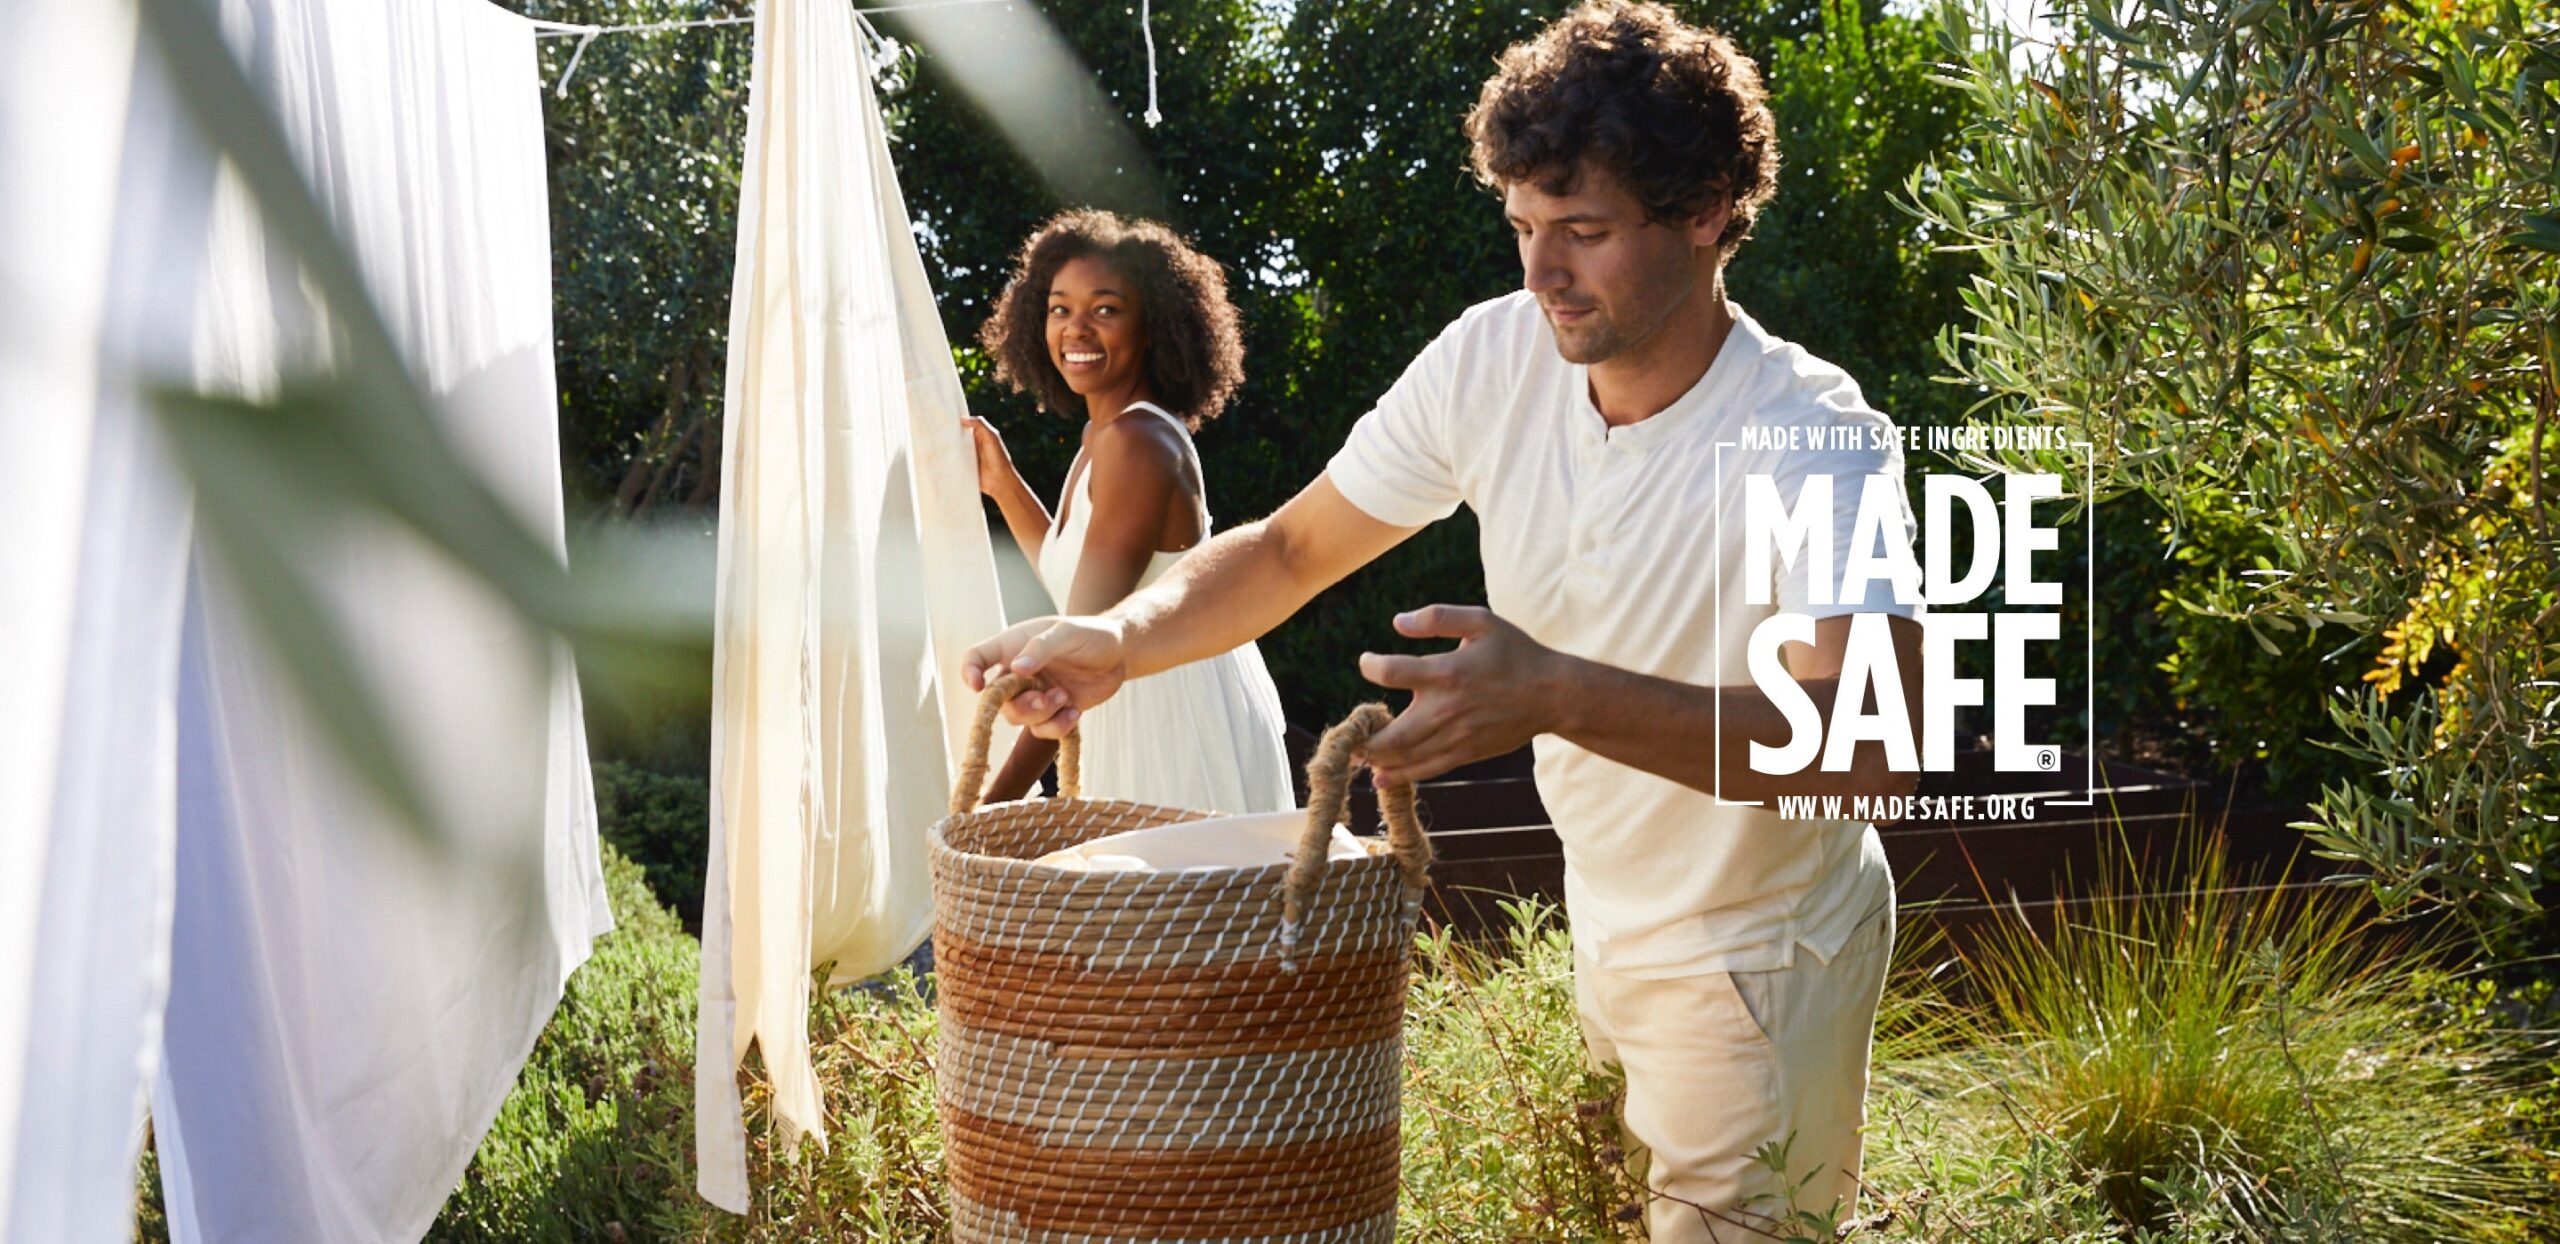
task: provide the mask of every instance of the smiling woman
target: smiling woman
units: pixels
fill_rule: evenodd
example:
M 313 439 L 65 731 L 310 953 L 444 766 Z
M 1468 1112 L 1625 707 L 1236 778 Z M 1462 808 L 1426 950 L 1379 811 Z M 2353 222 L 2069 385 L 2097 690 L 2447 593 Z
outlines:
M 1061 330 L 1062 298 L 1086 305 L 1107 288 L 1122 315 L 1155 309 L 1129 362 L 1142 364 L 1151 397 L 1178 415 L 1192 429 L 1219 414 L 1244 378 L 1237 316 L 1221 266 L 1157 222 L 1126 219 L 1105 211 L 1065 212 L 1046 223 L 1023 245 L 1007 287 L 980 336 L 1005 384 L 1037 396 L 1044 408 L 1061 413 L 1083 412 L 1094 386 L 1071 378 L 1054 352 Z M 1060 282 L 1069 267 L 1079 269 L 1073 298 Z
M 996 500 L 1012 533 L 1062 613 L 1099 614 L 1160 577 L 1211 534 L 1203 471 L 1189 434 L 1221 411 L 1243 376 L 1237 319 L 1220 266 L 1156 222 L 1125 220 L 1107 212 L 1076 211 L 1054 218 L 1027 241 L 981 337 L 1004 383 L 1037 396 L 1045 410 L 1084 417 L 1081 445 L 1054 515 L 1022 480 L 991 423 L 972 417 L 982 490 Z M 1109 708 L 1080 723 L 1086 795 L 1238 814 L 1294 807 L 1277 692 L 1251 643 L 1215 658 L 1132 681 Z M 984 793 L 991 802 L 1027 794 L 1055 751 L 1055 743 L 1025 736 Z

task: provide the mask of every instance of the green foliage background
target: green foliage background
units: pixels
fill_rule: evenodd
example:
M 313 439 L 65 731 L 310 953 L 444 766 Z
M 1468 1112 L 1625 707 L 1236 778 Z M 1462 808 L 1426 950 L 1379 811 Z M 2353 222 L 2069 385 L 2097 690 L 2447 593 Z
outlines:
M 1117 104 L 1155 168 L 1109 181 L 1101 205 L 1132 209 L 1148 202 L 1228 269 L 1246 331 L 1248 381 L 1231 410 L 1201 434 L 1214 511 L 1225 524 L 1265 515 L 1320 471 L 1351 425 L 1422 347 L 1464 307 L 1516 288 L 1519 272 L 1495 200 L 1468 175 L 1459 123 L 1499 52 L 1561 13 L 1563 4 L 1200 1 L 1155 9 L 1162 125 L 1142 125 L 1146 61 L 1134 5 L 1062 1 L 1039 6 Z M 599 515 L 706 518 L 716 495 L 718 401 L 750 38 L 743 26 L 599 38 L 550 114 L 562 399 L 571 493 Z M 1907 423 L 1951 421 L 1963 393 L 1935 382 L 1934 335 L 1957 315 L 1967 260 L 1935 252 L 1920 223 L 1894 205 L 1899 186 L 1966 123 L 1962 95 L 1927 78 L 1936 51 L 1925 24 L 1856 2 L 1744 3 L 1674 6 L 1731 33 L 1769 69 L 1784 155 L 1781 195 L 1730 274 L 1736 299 L 1767 325 L 1858 375 L 1872 399 Z M 997 421 L 1033 486 L 1054 492 L 1074 451 L 1074 426 L 997 387 L 972 343 L 1023 237 L 1062 204 L 927 56 L 908 52 L 881 80 L 901 179 L 975 410 Z M 1462 513 L 1331 592 L 1264 642 L 1292 720 L 1312 727 L 1374 694 L 1351 667 L 1359 651 L 1402 647 L 1386 620 L 1425 602 L 1482 600 L 1472 522 Z M 558 21 L 636 23 L 744 15 L 744 0 L 513 0 L 523 12 Z M 557 78 L 577 40 L 547 40 L 546 69 Z
M 2157 511 L 2160 542 L 2186 569 L 2162 589 L 2173 691 L 2218 713 L 2223 743 L 2320 786 L 2311 829 L 2322 852 L 2369 867 L 2391 909 L 2440 904 L 2508 954 L 2550 949 L 2550 875 L 2560 861 L 2560 542 L 2549 511 L 2560 468 L 2549 440 L 2560 405 L 2560 16 L 2506 0 L 2367 0 L 2343 5 L 2106 0 L 2066 7 L 2056 41 L 2029 45 L 1947 10 L 1949 72 L 1977 101 L 1973 128 L 1912 187 L 1923 215 L 1982 260 L 1946 362 L 1989 396 L 1993 417 L 2060 425 L 2096 446 L 2098 491 L 2142 497 Z M 2010 468 L 2056 465 L 2010 453 Z
M 2365 0 L 2325 16 L 2267 1 L 2072 11 L 2042 62 L 1998 32 L 1850 0 L 1734 0 L 1673 6 L 1730 32 L 1768 71 L 1783 157 L 1779 198 L 1729 273 L 1735 298 L 1775 331 L 1850 369 L 1876 403 L 1907 426 L 2032 417 L 2072 423 L 2104 448 L 2093 542 L 2066 531 L 2054 577 L 2096 576 L 2091 659 L 2062 644 L 2055 706 L 2032 730 L 2196 772 L 2248 763 L 2277 794 L 2321 802 L 2331 850 L 2381 864 L 2398 891 L 2532 914 L 2552 847 L 2550 658 L 2555 596 L 2538 432 L 2551 422 L 2552 23 L 2495 2 L 2426 6 Z M 1320 471 L 1349 426 L 1462 308 L 1516 287 L 1518 272 L 1493 198 L 1468 175 L 1459 121 L 1498 52 L 1562 11 L 1560 0 L 1383 5 L 1357 0 L 1199 0 L 1153 13 L 1163 124 L 1140 124 L 1147 64 L 1134 4 L 1060 0 L 1039 6 L 1125 121 L 1151 166 L 1091 181 L 1100 205 L 1156 210 L 1227 266 L 1246 329 L 1248 381 L 1232 409 L 1201 434 L 1214 511 L 1229 523 L 1267 513 Z M 720 378 L 750 35 L 731 26 L 597 39 L 550 115 L 563 414 L 572 492 L 592 521 L 666 517 L 705 533 L 716 500 Z M 899 172 L 974 409 L 998 421 L 1035 488 L 1054 490 L 1075 447 L 1075 426 L 997 388 L 972 343 L 1021 238 L 1062 204 L 928 56 L 907 47 L 880 74 Z M 1374 695 L 1352 664 L 1363 649 L 1412 650 L 1386 624 L 1398 609 L 1483 598 L 1471 520 L 1461 513 L 1326 594 L 1263 642 L 1292 720 L 1311 727 Z M 623 23 L 742 17 L 747 0 L 512 0 L 542 18 Z M 658 757 L 701 752 L 680 729 L 645 744 Z M 544 63 L 556 76 L 577 40 L 552 39 Z M 1990 468 L 1915 459 L 1914 470 Z

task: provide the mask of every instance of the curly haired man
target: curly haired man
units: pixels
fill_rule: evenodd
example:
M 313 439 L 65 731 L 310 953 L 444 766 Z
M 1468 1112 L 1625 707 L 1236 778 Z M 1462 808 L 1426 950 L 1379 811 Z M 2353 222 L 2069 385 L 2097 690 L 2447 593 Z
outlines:
M 1906 708 L 1918 717 L 1920 628 L 1911 605 L 1812 581 L 1813 568 L 1909 550 L 1910 522 L 1859 525 L 1853 512 L 1868 476 L 1902 487 L 1899 441 L 1845 373 L 1773 335 L 1726 299 L 1724 271 L 1772 195 L 1779 156 L 1758 68 L 1720 34 L 1685 24 L 1659 4 L 1594 0 L 1507 53 L 1465 123 L 1479 176 L 1497 193 L 1518 242 L 1523 288 L 1468 309 L 1417 357 L 1310 485 L 1268 519 L 1220 535 L 1163 581 L 1100 616 L 1027 622 L 971 651 L 967 678 L 1003 664 L 1046 680 L 1007 711 L 1040 734 L 1059 734 L 1128 678 L 1211 655 L 1268 631 L 1328 586 L 1465 504 L 1480 520 L 1487 607 L 1433 604 L 1396 617 L 1399 634 L 1459 641 L 1439 655 L 1361 657 L 1362 674 L 1413 699 L 1367 750 L 1380 782 L 1414 781 L 1534 742 L 1537 784 L 1564 846 L 1579 1009 L 1591 1056 L 1625 1067 L 1625 1129 L 1648 1155 L 1649 1223 L 1656 1243 L 1764 1237 L 1792 1210 L 1848 1212 L 1854 1205 L 1871 1034 L 1894 931 L 1892 880 L 1872 825 L 1782 818 L 1769 809 L 1781 795 L 1906 795 L 1917 779 L 1862 742 L 1844 771 L 1754 772 L 1749 745 L 1789 741 L 1791 724 L 1753 679 L 1744 641 L 1774 611 L 1807 615 L 1812 642 L 1787 645 L 1785 671 L 1829 717 L 1858 613 L 1883 613 Z M 1775 564 L 1767 591 L 1745 591 L 1744 497 L 1757 474 L 1790 506 L 1824 476 L 1838 509 L 1811 527 L 1832 554 Z M 1783 1144 L 1783 1171 L 1754 1155 Z

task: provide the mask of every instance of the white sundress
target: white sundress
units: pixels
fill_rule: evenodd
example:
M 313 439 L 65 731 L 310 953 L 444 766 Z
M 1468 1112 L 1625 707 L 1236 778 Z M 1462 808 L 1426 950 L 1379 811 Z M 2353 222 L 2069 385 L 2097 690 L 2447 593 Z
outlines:
M 1248 642 L 1225 653 L 1125 683 L 1112 698 L 1081 716 L 1083 790 L 1086 796 L 1237 814 L 1290 810 L 1296 806 L 1284 743 L 1285 724 L 1276 690 L 1255 644 Z M 1044 538 L 1037 566 L 1040 579 L 1061 613 L 1066 609 L 1084 548 L 1091 506 L 1089 469 L 1077 472 L 1061 507 L 1065 513 Z M 1140 589 L 1157 581 L 1189 552 L 1155 551 L 1138 584 Z M 1197 450 L 1181 420 L 1149 402 L 1130 406 L 1162 417 L 1183 433 L 1185 451 L 1198 466 Z M 1205 542 L 1209 525 L 1204 500 L 1201 531 Z

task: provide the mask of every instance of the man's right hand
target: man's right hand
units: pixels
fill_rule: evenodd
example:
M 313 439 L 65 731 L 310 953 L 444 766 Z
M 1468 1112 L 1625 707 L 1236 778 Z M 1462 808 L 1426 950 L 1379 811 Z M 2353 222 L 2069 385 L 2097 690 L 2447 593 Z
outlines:
M 983 690 L 990 675 L 1008 671 L 1040 680 L 1040 687 L 1017 695 L 1004 707 L 1004 718 L 1041 738 L 1060 738 L 1073 728 L 1081 714 L 1111 697 L 1128 677 L 1125 647 L 1118 623 L 1101 617 L 1046 617 L 1019 624 L 970 649 L 964 659 L 962 677 L 971 690 Z

